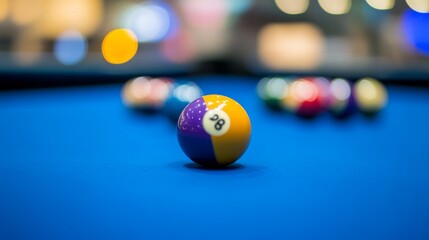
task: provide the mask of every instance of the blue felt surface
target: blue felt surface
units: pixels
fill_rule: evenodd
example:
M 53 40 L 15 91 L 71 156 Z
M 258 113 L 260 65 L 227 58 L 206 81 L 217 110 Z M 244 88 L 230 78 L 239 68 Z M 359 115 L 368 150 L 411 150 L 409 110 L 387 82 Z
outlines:
M 259 101 L 254 90 L 256 82 L 242 77 L 223 77 L 210 76 L 196 78 L 205 93 L 221 93 L 236 99 L 247 109 L 253 123 L 253 135 L 249 149 L 236 166 L 227 170 L 203 170 L 190 163 L 180 149 L 176 140 L 175 125 L 162 115 L 141 115 L 124 108 L 120 102 L 120 85 L 0 92 L 0 239 L 331 239 L 429 239 L 429 167 L 428 144 L 429 90 L 407 87 L 389 87 L 390 99 L 389 106 L 377 118 L 368 119 L 358 114 L 344 121 L 335 120 L 327 114 L 313 120 L 303 120 L 290 115 L 270 112 Z

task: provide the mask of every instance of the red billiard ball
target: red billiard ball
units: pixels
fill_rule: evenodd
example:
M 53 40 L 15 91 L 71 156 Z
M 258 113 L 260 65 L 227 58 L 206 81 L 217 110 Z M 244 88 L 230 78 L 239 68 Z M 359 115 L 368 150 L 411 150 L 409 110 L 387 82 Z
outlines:
M 322 94 L 320 89 L 315 82 L 308 78 L 299 78 L 292 82 L 290 86 L 289 92 L 285 98 L 284 97 L 283 105 L 288 109 L 295 112 L 298 115 L 304 117 L 313 117 L 321 113 L 324 109 L 324 104 Z

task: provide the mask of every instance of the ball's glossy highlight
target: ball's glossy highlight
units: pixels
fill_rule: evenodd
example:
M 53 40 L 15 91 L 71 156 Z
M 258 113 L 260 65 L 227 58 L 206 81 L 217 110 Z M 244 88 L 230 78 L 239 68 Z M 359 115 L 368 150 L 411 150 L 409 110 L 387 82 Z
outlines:
M 250 141 L 251 133 L 251 122 L 244 108 L 236 101 L 228 97 L 220 95 L 206 95 L 195 100 L 188 105 L 182 112 L 178 121 L 178 140 L 182 149 L 189 158 L 198 164 L 208 167 L 219 167 L 226 166 L 238 160 L 246 150 Z

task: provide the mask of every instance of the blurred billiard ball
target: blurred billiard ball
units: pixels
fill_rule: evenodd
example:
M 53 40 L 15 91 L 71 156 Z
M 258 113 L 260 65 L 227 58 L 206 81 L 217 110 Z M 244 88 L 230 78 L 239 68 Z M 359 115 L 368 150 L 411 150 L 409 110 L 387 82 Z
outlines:
M 312 77 L 314 78 L 310 78 L 316 85 L 319 89 L 320 94 L 322 99 L 322 103 L 324 108 L 327 109 L 330 107 L 331 101 L 330 81 L 330 80 L 324 77 Z
M 289 91 L 282 103 L 285 108 L 295 113 L 299 116 L 306 117 L 313 117 L 321 113 L 324 109 L 324 104 L 320 88 L 318 87 L 316 83 L 309 78 L 300 78 L 295 80 L 291 83 Z
M 178 122 L 177 121 L 181 113 L 186 106 L 193 101 L 198 98 L 202 96 L 202 90 L 198 86 L 198 85 L 192 82 L 176 82 L 174 85 L 173 90 L 169 97 L 166 100 L 163 106 L 163 111 L 169 119 L 174 122 Z
M 246 150 L 250 141 L 251 131 L 251 122 L 244 108 L 236 101 L 228 97 L 220 95 L 206 95 L 195 100 L 186 107 L 181 114 L 178 121 L 178 129 L 177 134 L 179 143 L 183 151 L 191 160 L 200 165 L 207 167 L 221 167 L 226 166 L 238 160 Z
M 356 108 L 356 104 L 353 89 L 353 87 L 351 83 L 345 79 L 340 78 L 336 78 L 331 81 L 330 88 L 330 103 L 329 108 L 331 113 L 335 116 L 340 118 L 348 116 L 353 113 Z
M 274 110 L 281 110 L 282 106 L 281 102 L 282 102 L 287 93 L 289 83 L 288 79 L 281 77 L 266 77 L 261 80 L 258 84 L 257 89 L 258 95 L 264 102 L 267 106 Z
M 163 78 L 154 78 L 152 79 L 148 77 L 138 77 L 130 80 L 125 83 L 122 89 L 122 100 L 125 105 L 131 108 L 140 110 L 149 111 L 156 111 L 161 109 L 172 90 L 173 85 L 173 81 L 171 79 Z
M 371 78 L 364 78 L 357 81 L 354 86 L 354 92 L 356 96 L 356 101 L 359 108 L 363 113 L 371 115 L 377 113 L 386 106 L 388 99 L 388 94 L 386 89 L 381 82 L 375 79 Z

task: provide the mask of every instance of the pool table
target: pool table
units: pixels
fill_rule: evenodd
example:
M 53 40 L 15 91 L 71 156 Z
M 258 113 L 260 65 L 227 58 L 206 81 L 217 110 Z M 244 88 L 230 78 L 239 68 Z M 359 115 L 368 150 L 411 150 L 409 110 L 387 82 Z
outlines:
M 232 97 L 244 106 L 252 121 L 252 139 L 247 151 L 237 163 L 225 169 L 204 169 L 191 162 L 181 150 L 176 137 L 176 124 L 160 113 L 143 113 L 123 107 L 120 96 L 121 84 L 114 84 L 0 91 L 0 239 L 274 239 L 429 239 L 429 89 L 409 86 L 388 85 L 389 101 L 387 108 L 371 118 L 358 113 L 340 121 L 327 113 L 312 119 L 303 119 L 289 113 L 272 111 L 265 107 L 256 94 L 257 77 L 226 75 L 204 75 L 180 78 L 196 81 L 206 94 L 218 93 Z

